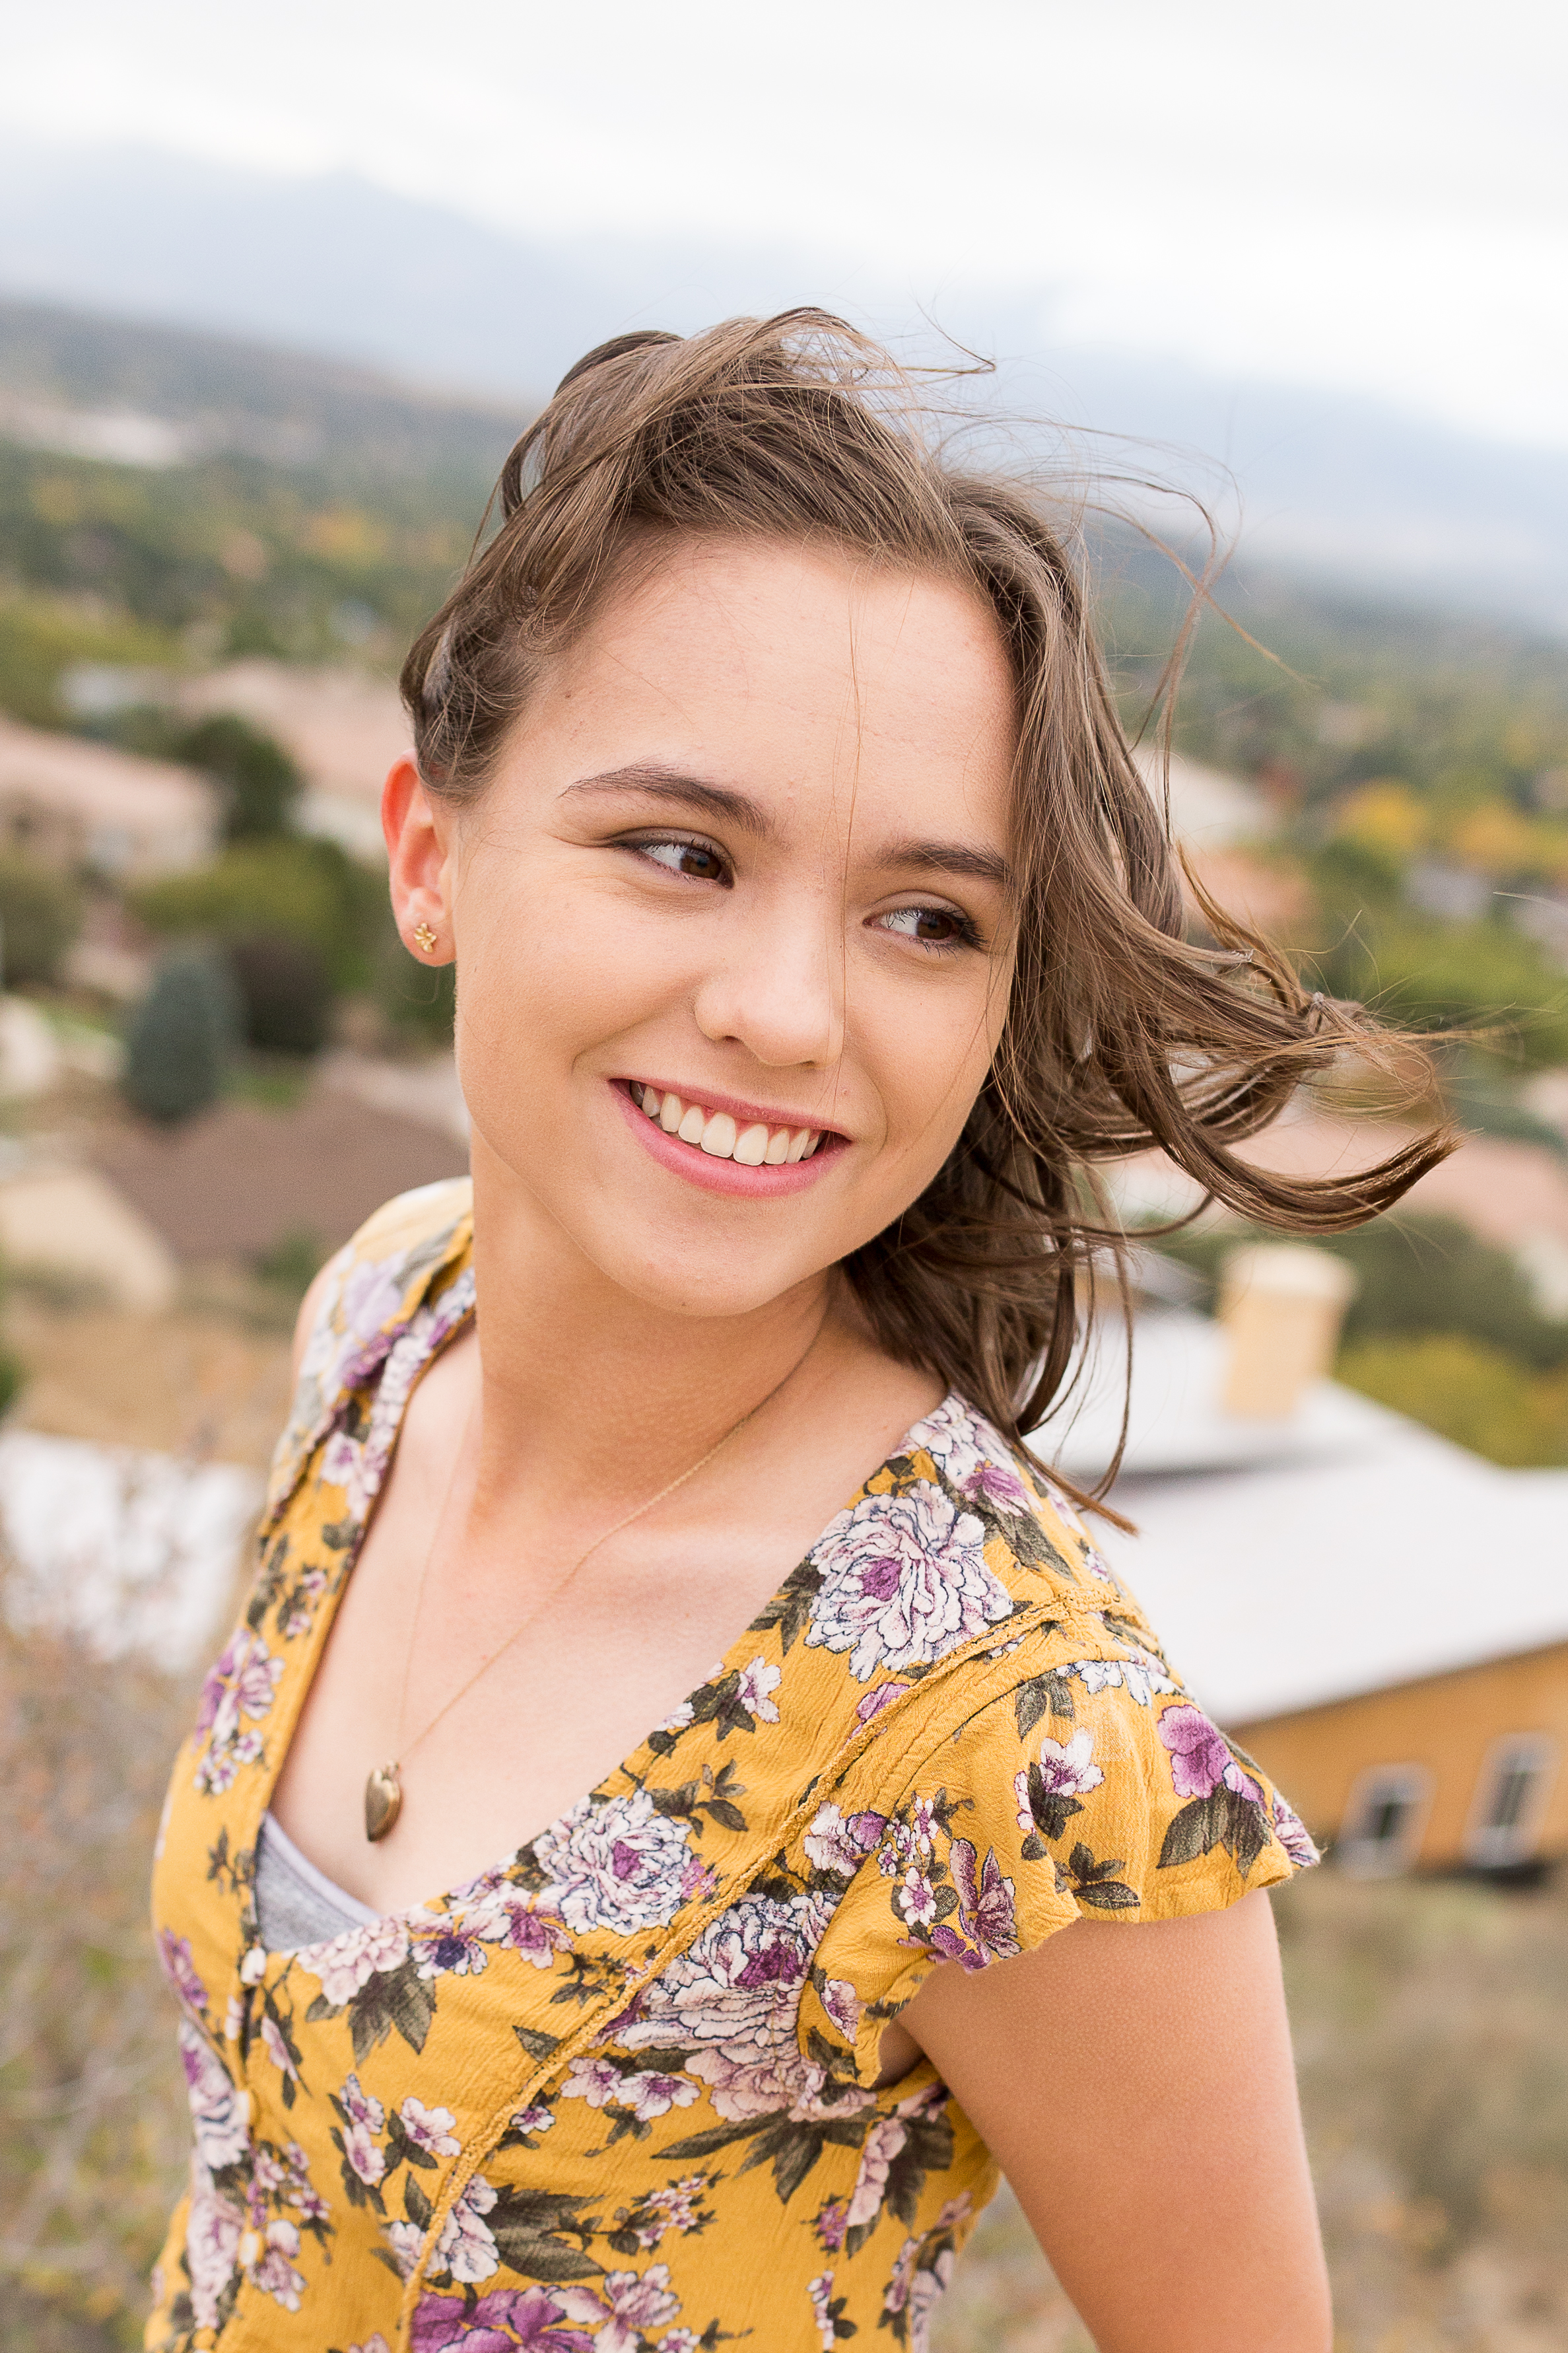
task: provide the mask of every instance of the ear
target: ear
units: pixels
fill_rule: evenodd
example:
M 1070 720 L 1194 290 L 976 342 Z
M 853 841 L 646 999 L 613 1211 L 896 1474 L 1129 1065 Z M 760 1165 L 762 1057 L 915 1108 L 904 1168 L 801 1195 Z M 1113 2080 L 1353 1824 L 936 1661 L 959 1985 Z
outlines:
M 390 897 L 398 931 L 410 953 L 427 965 L 443 965 L 453 961 L 448 881 L 450 818 L 433 801 L 421 780 L 415 760 L 405 754 L 393 765 L 383 787 L 381 822 L 388 853 Z

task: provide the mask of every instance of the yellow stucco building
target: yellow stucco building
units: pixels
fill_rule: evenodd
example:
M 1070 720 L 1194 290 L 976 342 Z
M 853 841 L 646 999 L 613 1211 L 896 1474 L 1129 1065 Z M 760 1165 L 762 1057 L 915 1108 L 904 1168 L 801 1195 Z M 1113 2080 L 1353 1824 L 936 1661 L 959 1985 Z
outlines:
M 1568 1641 L 1236 1727 L 1239 1738 L 1287 1790 L 1313 1831 L 1347 1868 L 1370 1874 L 1413 1868 L 1530 1871 L 1568 1855 L 1568 1779 L 1559 1768 L 1568 1740 Z

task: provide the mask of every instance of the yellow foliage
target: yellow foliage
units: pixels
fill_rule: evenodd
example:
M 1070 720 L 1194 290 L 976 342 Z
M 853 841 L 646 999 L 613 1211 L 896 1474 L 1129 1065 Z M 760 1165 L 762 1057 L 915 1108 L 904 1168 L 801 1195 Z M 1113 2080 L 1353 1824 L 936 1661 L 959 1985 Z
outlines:
M 1427 814 L 1416 794 L 1402 779 L 1391 777 L 1374 779 L 1363 786 L 1342 807 L 1336 828 L 1341 837 L 1403 861 L 1412 857 L 1426 842 L 1428 828 Z
M 374 562 L 384 550 L 387 536 L 384 526 L 363 511 L 347 506 L 324 510 L 312 517 L 305 532 L 306 543 L 314 553 L 334 562 Z
M 1487 874 L 1501 876 L 1536 870 L 1540 850 L 1537 828 L 1526 818 L 1502 800 L 1490 800 L 1469 809 L 1454 823 L 1448 834 L 1448 844 L 1464 864 Z

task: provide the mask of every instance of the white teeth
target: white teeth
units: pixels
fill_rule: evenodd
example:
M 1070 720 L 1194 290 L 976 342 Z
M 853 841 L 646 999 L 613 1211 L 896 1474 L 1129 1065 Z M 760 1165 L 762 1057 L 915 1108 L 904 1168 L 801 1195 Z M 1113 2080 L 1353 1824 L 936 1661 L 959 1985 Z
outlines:
M 647 1117 L 668 1133 L 715 1157 L 729 1158 L 744 1166 L 789 1165 L 813 1155 L 822 1141 L 821 1130 L 773 1128 L 756 1121 L 739 1130 L 735 1120 L 726 1113 L 709 1113 L 700 1103 L 687 1103 L 678 1095 L 634 1081 L 627 1091 Z

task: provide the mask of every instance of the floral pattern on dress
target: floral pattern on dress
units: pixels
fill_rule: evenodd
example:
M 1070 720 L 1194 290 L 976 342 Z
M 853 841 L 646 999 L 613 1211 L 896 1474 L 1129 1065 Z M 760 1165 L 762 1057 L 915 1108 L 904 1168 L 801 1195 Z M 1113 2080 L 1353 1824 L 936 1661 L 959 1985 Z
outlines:
M 806 1643 L 849 1654 L 849 1672 L 862 1683 L 884 1668 L 894 1672 L 930 1664 L 967 1638 L 1012 1615 L 1014 1600 L 984 1559 L 983 1523 L 934 1483 L 920 1481 L 900 1494 L 868 1496 L 836 1518 L 813 1551 L 812 1560 L 824 1580 L 811 1605 Z
M 689 1842 L 689 1825 L 658 1811 L 646 1788 L 624 1798 L 585 1798 L 534 1843 L 534 1853 L 547 1878 L 540 1900 L 574 1930 L 605 1929 L 622 1935 L 666 1924 L 679 1907 Z
M 171 2228 L 147 2342 L 162 2353 L 216 2353 L 241 2337 L 283 2353 L 712 2353 L 731 2339 L 796 2353 L 878 2331 L 915 2351 L 996 2171 L 928 2063 L 879 2090 L 881 2033 L 932 1966 L 982 1969 L 1031 1947 L 1084 1910 L 1130 1921 L 1221 1905 L 1311 1860 L 1310 1840 L 1288 1806 L 1187 1697 L 1131 1599 L 1034 1466 L 955 1397 L 916 1425 L 700 1684 L 617 1769 L 529 1843 L 449 1894 L 291 1953 L 268 1949 L 254 1909 L 255 1841 L 287 1736 L 320 1657 L 416 1380 L 474 1310 L 466 1195 L 447 1186 L 391 1205 L 337 1261 L 279 1456 L 249 1598 L 206 1683 L 174 1782 L 154 1894 L 159 1951 L 177 2002 L 192 2121 L 191 2185 Z

